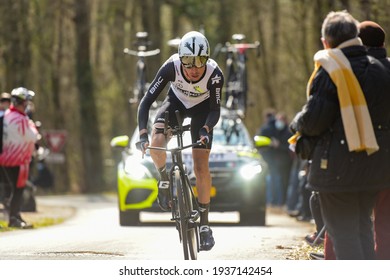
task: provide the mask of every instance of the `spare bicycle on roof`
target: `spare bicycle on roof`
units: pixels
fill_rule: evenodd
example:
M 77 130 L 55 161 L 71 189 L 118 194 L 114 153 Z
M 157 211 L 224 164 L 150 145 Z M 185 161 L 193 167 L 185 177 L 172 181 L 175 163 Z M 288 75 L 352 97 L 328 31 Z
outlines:
M 148 50 L 146 49 L 152 44 L 148 39 L 148 32 L 137 32 L 136 35 L 137 41 L 134 43 L 138 50 L 132 50 L 128 48 L 124 48 L 124 53 L 129 55 L 136 56 L 138 59 L 136 65 L 136 72 L 137 78 L 135 84 L 133 88 L 133 97 L 128 100 L 132 104 L 136 104 L 140 102 L 148 88 L 149 84 L 147 81 L 146 68 L 145 57 L 154 56 L 160 53 L 160 49 Z
M 245 116 L 248 105 L 248 91 L 247 70 L 246 66 L 247 60 L 247 49 L 256 49 L 258 57 L 260 54 L 260 44 L 257 40 L 253 43 L 244 43 L 245 35 L 243 34 L 233 34 L 232 38 L 234 42 L 226 42 L 223 46 L 219 45 L 216 49 L 216 56 L 220 52 L 226 53 L 226 80 L 225 103 L 226 109 L 233 110 L 242 118 L 246 117 Z

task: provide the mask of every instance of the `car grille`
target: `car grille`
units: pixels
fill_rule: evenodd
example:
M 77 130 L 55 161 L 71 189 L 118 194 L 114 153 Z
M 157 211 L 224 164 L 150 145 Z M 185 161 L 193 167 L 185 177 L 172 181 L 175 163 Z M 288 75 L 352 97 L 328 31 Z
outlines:
M 231 170 L 215 169 L 211 171 L 212 183 L 215 186 L 221 187 L 225 186 L 226 187 L 232 183 L 232 179 L 234 182 L 234 180 L 236 176 L 235 171 Z
M 135 204 L 140 203 L 146 200 L 150 195 L 152 191 L 153 190 L 147 189 L 143 189 L 135 188 L 137 189 L 133 189 L 127 194 L 125 203 L 128 204 Z

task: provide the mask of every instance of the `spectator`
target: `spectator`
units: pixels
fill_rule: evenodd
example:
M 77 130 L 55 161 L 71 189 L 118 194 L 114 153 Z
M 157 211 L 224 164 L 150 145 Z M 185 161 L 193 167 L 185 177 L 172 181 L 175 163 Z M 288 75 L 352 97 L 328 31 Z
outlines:
M 35 94 L 34 92 L 22 87 L 12 89 L 11 96 L 11 107 L 5 112 L 4 119 L 4 136 L 3 151 L 0 157 L 0 180 L 5 186 L 5 204 L 7 209 L 9 209 L 9 227 L 23 228 L 22 229 L 33 227 L 21 218 L 20 212 L 23 194 L 28 176 L 31 157 L 35 148 L 35 143 L 38 138 L 38 133 L 34 124 L 28 117 L 25 112 L 28 102 Z
M 287 190 L 286 205 L 288 215 L 292 217 L 296 217 L 300 215 L 299 207 L 301 202 L 300 199 L 301 198 L 299 188 L 299 173 L 301 169 L 301 161 L 302 161 L 299 157 L 295 156 L 294 156 L 291 168 L 289 182 Z
M 374 211 L 375 248 L 377 259 L 390 260 L 390 189 L 382 190 L 377 196 Z M 359 26 L 360 31 L 359 36 L 368 50 L 368 54 L 376 58 L 390 71 L 390 58 L 387 57 L 385 46 L 385 32 L 379 24 L 371 21 L 364 21 Z
M 9 93 L 5 92 L 3 92 L 0 96 L 0 142 L 0 154 L 2 153 L 3 141 L 3 125 L 4 115 L 5 111 L 9 108 L 11 100 L 11 96 Z M 3 183 L 0 182 L 0 202 L 3 202 L 4 198 L 4 187 Z M 0 227 L 1 229 L 1 225 Z
M 0 112 L 4 112 L 5 110 L 9 108 L 11 101 L 11 95 L 9 93 L 5 92 L 3 92 L 0 96 Z
M 259 151 L 268 166 L 269 172 L 266 179 L 266 200 L 267 204 L 272 206 L 277 204 L 275 194 L 276 185 L 278 184 L 277 180 L 279 180 L 276 167 L 274 150 L 272 147 L 273 145 L 271 141 L 271 146 L 261 148 Z M 269 137 L 271 140 L 275 134 L 275 113 L 274 109 L 267 109 L 264 114 L 265 123 L 261 126 L 256 134 L 259 135 Z
M 0 136 L 1 134 L 0 141 L 0 153 L 2 152 L 3 140 L 2 136 L 3 134 L 3 123 L 4 115 L 5 111 L 9 108 L 11 100 L 11 95 L 8 93 L 7 92 L 3 92 L 0 97 Z
M 308 101 L 292 122 L 291 128 L 303 137 L 319 137 L 311 154 L 312 161 L 309 174 L 309 184 L 314 190 L 319 192 L 321 210 L 327 233 L 332 241 L 337 259 L 375 259 L 374 240 L 371 217 L 378 191 L 390 187 L 390 132 L 389 128 L 390 112 L 390 74 L 379 61 L 367 55 L 367 51 L 358 37 L 358 22 L 346 11 L 329 13 L 322 24 L 322 41 L 325 49 L 316 53 L 314 57 L 316 68 L 308 83 Z
M 390 218 L 389 220 L 390 212 L 390 189 L 380 191 L 376 199 L 374 210 L 374 220 L 375 242 L 376 259 L 390 260 Z M 390 69 L 390 60 L 387 56 L 385 47 L 385 32 L 379 24 L 371 21 L 365 21 L 360 23 L 359 28 L 359 36 L 364 44 L 367 48 L 368 54 L 376 58 L 388 69 Z M 333 259 L 335 258 L 331 240 L 326 239 L 325 254 L 325 259 Z
M 276 162 L 281 177 L 280 200 L 280 204 L 283 205 L 286 203 L 287 195 L 287 191 L 289 183 L 290 173 L 292 166 L 293 161 L 293 157 L 292 153 L 289 148 L 288 140 L 292 135 L 288 125 L 289 125 L 286 114 L 282 112 L 276 114 L 275 128 L 276 126 L 276 133 L 275 137 L 277 141 L 278 145 L 276 148 Z
M 286 200 L 287 189 L 292 163 L 292 157 L 289 150 L 289 145 L 287 141 L 291 134 L 289 130 L 287 120 L 285 114 L 281 113 L 276 114 L 273 109 L 267 109 L 264 115 L 265 117 L 265 123 L 258 130 L 257 135 L 265 136 L 271 138 L 271 143 L 269 147 L 264 147 L 259 150 L 267 164 L 269 169 L 269 174 L 267 178 L 267 203 L 273 206 L 280 207 L 284 205 Z
M 308 184 L 308 175 L 310 168 L 310 162 L 306 160 L 302 160 L 301 163 L 301 167 L 298 174 L 299 180 L 299 184 L 298 188 L 299 192 L 299 203 L 298 207 L 299 211 L 298 215 L 296 217 L 297 221 L 306 222 L 310 222 L 312 219 L 312 215 L 310 205 L 310 199 L 312 191 L 308 188 L 310 188 Z

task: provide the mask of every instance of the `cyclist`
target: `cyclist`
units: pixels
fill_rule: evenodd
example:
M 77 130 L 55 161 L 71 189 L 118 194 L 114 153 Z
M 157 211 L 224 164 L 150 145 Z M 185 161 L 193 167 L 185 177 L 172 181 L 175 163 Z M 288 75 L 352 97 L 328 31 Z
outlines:
M 164 128 L 165 111 L 169 111 L 169 123 L 172 128 L 177 125 L 175 111 L 179 110 L 183 120 L 186 116 L 191 118 L 191 136 L 193 142 L 200 140 L 202 145 L 193 148 L 192 152 L 198 192 L 198 199 L 200 214 L 200 250 L 210 250 L 215 244 L 211 229 L 209 225 L 208 216 L 210 201 L 211 177 L 208 164 L 210 151 L 212 144 L 212 130 L 219 120 L 221 97 L 224 80 L 223 73 L 215 61 L 209 58 L 210 54 L 210 48 L 207 38 L 199 32 L 191 31 L 182 36 L 178 49 L 178 53 L 173 55 L 161 66 L 144 97 L 141 101 L 138 110 L 138 122 L 141 147 L 143 151 L 149 144 L 147 125 L 150 107 L 170 81 L 170 85 L 167 96 L 158 110 L 154 123 L 151 139 L 151 146 L 164 147 L 167 143 L 166 136 L 155 129 Z M 158 204 L 162 210 L 169 211 L 170 207 L 169 179 L 166 169 L 166 152 L 151 150 L 150 154 L 157 170 L 159 171 L 160 177 L 158 184 Z

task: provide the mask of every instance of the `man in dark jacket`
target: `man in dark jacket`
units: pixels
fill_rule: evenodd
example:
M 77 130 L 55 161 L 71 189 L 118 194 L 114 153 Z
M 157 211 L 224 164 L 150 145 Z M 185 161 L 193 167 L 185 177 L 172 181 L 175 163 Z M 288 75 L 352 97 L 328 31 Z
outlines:
M 298 132 L 303 137 L 319 137 L 311 157 L 312 162 L 309 178 L 309 184 L 314 190 L 319 191 L 322 214 L 327 231 L 333 243 L 337 259 L 375 259 L 374 242 L 371 217 L 377 192 L 390 187 L 390 111 L 390 74 L 378 60 L 367 55 L 367 51 L 358 38 L 358 22 L 346 11 L 329 13 L 322 25 L 322 39 L 325 50 L 319 56 L 326 54 L 325 60 L 336 56 L 337 63 L 343 62 L 342 72 L 322 62 L 310 81 L 308 88 L 309 92 L 308 101 L 294 119 L 290 126 L 294 132 Z M 344 87 L 335 84 L 341 81 L 348 81 Z M 346 98 L 345 91 L 349 94 L 350 99 Z M 350 132 L 357 127 L 354 135 Z

